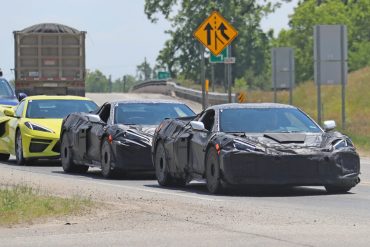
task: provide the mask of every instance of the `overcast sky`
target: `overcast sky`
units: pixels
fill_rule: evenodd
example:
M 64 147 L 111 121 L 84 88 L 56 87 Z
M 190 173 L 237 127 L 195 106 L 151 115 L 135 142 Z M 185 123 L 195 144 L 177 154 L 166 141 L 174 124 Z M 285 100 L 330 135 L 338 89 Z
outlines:
M 145 56 L 150 64 L 154 65 L 158 53 L 168 36 L 163 32 L 171 26 L 164 20 L 160 20 L 157 24 L 152 24 L 146 17 L 144 13 L 144 0 L 19 0 L 2 1 L 1 6 L 0 37 L 0 65 L 7 79 L 15 78 L 10 69 L 14 67 L 14 51 L 13 30 L 21 30 L 32 25 L 44 22 L 52 22 L 61 23 L 75 28 L 82 31 L 87 31 L 86 48 L 87 69 L 99 69 L 107 75 L 112 74 L 113 80 L 126 74 L 135 75 L 137 65 L 144 61 Z M 298 0 L 294 0 L 287 4 L 263 21 L 262 25 L 265 30 L 272 28 L 277 32 L 282 28 L 287 28 L 288 16 L 292 12 Z

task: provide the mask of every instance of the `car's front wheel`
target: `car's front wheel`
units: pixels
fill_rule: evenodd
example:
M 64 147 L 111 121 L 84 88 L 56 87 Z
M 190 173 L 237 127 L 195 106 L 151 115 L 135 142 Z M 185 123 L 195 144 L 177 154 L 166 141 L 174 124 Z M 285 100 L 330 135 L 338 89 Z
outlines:
M 0 153 L 0 161 L 6 161 L 10 158 L 10 154 L 6 154 Z
M 155 161 L 155 172 L 159 185 L 163 186 L 167 186 L 171 185 L 171 177 L 169 173 L 169 169 L 168 165 L 169 165 L 166 157 L 164 145 L 161 141 L 156 148 Z
M 22 139 L 22 135 L 20 130 L 19 129 L 16 133 L 15 149 L 16 159 L 16 164 L 19 165 L 27 165 L 27 162 L 25 158 L 24 159 L 23 148 Z
M 101 171 L 102 175 L 106 178 L 111 178 L 115 176 L 117 172 L 112 165 L 112 154 L 111 150 L 110 145 L 107 140 L 105 140 L 102 145 L 101 152 Z
M 87 172 L 89 168 L 88 166 L 80 165 L 76 165 L 73 161 L 73 155 L 68 138 L 66 134 L 63 134 L 62 138 L 61 139 L 61 161 L 64 172 L 69 173 L 83 173 Z
M 216 149 L 212 148 L 207 152 L 206 165 L 206 180 L 207 188 L 210 193 L 215 194 L 219 193 L 222 191 L 223 187 L 221 179 L 220 170 L 219 158 Z

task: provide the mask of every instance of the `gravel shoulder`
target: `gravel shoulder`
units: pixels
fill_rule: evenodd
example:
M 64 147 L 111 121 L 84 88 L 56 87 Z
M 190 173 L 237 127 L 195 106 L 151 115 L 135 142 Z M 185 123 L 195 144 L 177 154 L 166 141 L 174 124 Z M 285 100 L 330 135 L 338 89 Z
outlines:
M 202 246 L 223 246 L 227 245 L 240 246 L 250 245 L 257 246 L 322 246 L 352 245 L 354 240 L 357 246 L 366 246 L 370 240 L 367 233 L 370 225 L 369 217 L 365 217 L 359 212 L 347 216 L 342 214 L 332 213 L 329 205 L 321 210 L 311 206 L 297 205 L 290 205 L 289 201 L 278 201 L 274 202 L 273 198 L 264 198 L 243 196 L 242 201 L 237 197 L 198 195 L 194 193 L 182 193 L 175 190 L 160 190 L 164 193 L 113 183 L 107 183 L 103 180 L 92 181 L 73 177 L 64 177 L 19 170 L 16 166 L 2 165 L 0 169 L 0 180 L 4 184 L 20 183 L 29 185 L 59 196 L 77 196 L 87 197 L 97 202 L 99 206 L 97 210 L 93 210 L 82 216 L 72 216 L 59 218 L 43 223 L 32 225 L 0 229 L 0 246 L 37 246 L 41 245 L 58 246 L 120 246 L 124 245 L 133 246 L 151 245 L 156 246 L 187 246 L 191 245 Z M 148 179 L 149 185 L 154 182 Z M 198 193 L 204 191 L 197 189 Z

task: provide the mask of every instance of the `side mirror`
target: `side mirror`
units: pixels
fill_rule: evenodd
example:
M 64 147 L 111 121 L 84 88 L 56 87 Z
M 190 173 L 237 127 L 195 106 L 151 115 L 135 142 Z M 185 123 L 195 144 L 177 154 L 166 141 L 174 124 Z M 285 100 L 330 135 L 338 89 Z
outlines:
M 26 94 L 21 92 L 22 93 L 19 93 L 17 97 L 19 102 L 23 100 L 23 99 L 27 97 L 27 95 Z
M 15 111 L 11 108 L 5 108 L 4 111 L 4 115 L 7 116 L 11 117 L 15 117 Z
M 206 130 L 205 129 L 203 122 L 197 121 L 191 121 L 190 124 L 192 128 L 192 129 L 200 131 Z
M 326 132 L 329 131 L 330 131 L 336 128 L 336 122 L 333 120 L 326 120 L 328 121 L 324 121 L 323 127 Z

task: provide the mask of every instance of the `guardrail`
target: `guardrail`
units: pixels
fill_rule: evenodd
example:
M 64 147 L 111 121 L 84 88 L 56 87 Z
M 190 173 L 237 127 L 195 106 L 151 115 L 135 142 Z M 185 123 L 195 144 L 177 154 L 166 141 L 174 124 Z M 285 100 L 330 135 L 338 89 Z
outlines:
M 178 97 L 190 100 L 201 103 L 202 101 L 202 92 L 199 90 L 190 89 L 182 86 L 177 85 L 174 81 L 156 80 L 152 80 L 150 81 L 146 81 L 142 83 L 136 85 L 132 87 L 131 91 L 139 93 L 158 93 L 170 95 L 174 95 Z M 228 94 L 224 93 L 208 92 L 208 105 L 214 105 L 219 104 L 228 103 Z M 232 94 L 232 102 L 235 102 L 235 94 Z

